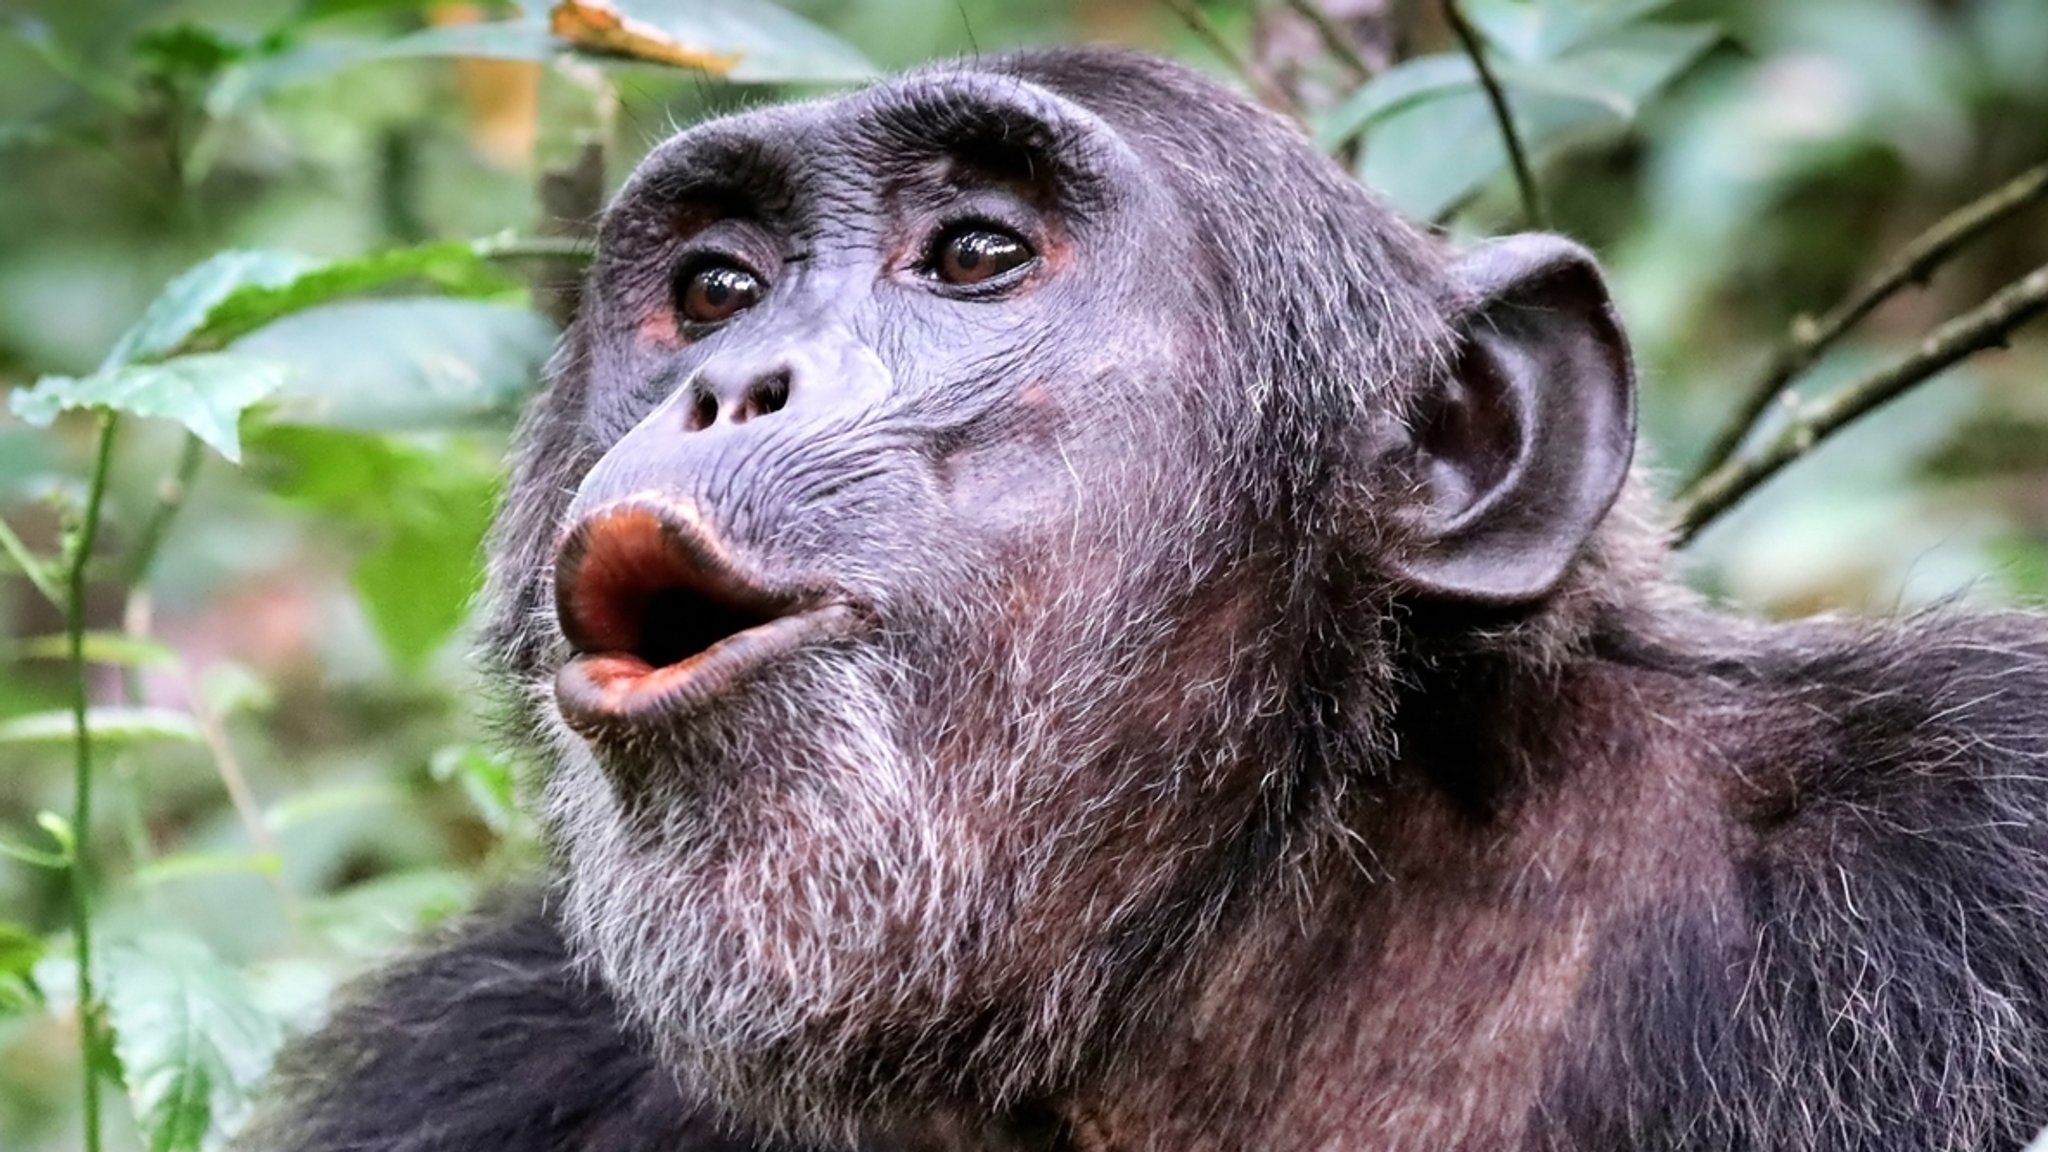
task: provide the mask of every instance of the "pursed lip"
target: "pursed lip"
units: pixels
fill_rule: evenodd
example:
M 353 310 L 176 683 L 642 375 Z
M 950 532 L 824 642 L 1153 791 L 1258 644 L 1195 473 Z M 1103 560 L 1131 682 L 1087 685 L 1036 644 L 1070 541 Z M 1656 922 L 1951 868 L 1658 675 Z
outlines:
M 574 654 L 556 676 L 556 700 L 565 722 L 582 736 L 596 737 L 667 717 L 718 696 L 766 664 L 806 645 L 852 634 L 862 616 L 846 598 L 814 585 L 772 582 L 738 561 L 706 527 L 693 505 L 651 493 L 627 498 L 593 512 L 576 525 L 561 548 L 556 569 L 557 618 Z

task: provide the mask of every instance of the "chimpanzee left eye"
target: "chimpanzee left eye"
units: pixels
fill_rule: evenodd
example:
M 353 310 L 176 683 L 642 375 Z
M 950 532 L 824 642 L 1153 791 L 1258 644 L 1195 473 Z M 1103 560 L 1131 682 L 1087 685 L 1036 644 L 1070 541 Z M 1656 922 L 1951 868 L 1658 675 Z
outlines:
M 974 224 L 953 229 L 941 235 L 935 244 L 930 262 L 930 272 L 946 284 L 969 286 L 987 282 L 1023 266 L 1036 258 L 1036 254 L 1026 242 L 1012 233 L 983 224 Z

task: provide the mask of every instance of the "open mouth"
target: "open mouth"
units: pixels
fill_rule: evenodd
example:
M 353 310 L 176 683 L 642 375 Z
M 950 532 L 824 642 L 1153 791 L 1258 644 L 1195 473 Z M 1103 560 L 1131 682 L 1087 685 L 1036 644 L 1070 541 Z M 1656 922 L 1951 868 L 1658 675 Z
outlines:
M 851 607 L 814 593 L 768 584 L 737 565 L 689 506 L 651 498 L 633 498 L 602 509 L 578 523 L 563 546 L 556 568 L 557 617 L 575 655 L 556 676 L 557 700 L 565 721 L 582 735 L 595 735 L 627 723 L 663 716 L 714 695 L 773 658 L 815 639 L 845 632 L 854 621 Z

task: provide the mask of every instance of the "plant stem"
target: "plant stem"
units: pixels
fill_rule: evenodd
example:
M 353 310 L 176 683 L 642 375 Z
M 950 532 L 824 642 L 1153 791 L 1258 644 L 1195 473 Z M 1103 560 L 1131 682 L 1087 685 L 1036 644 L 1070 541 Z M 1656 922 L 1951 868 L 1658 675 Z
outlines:
M 1978 351 L 2003 344 L 2012 331 L 2048 310 L 2048 265 L 2043 266 L 1998 292 L 1983 305 L 1944 324 L 1927 337 L 1912 354 L 1806 406 L 1769 444 L 1752 456 L 1729 460 L 1688 489 L 1677 505 L 1677 541 L 1682 544 L 1691 540 L 1705 527 L 1793 461 L 1810 452 L 1830 434 Z
M 1467 56 L 1471 59 L 1500 131 L 1511 165 L 1526 218 L 1531 227 L 1541 229 L 1548 227 L 1546 212 L 1522 142 L 1513 122 L 1509 103 L 1497 77 L 1487 61 L 1484 47 L 1475 29 L 1471 26 L 1456 0 L 1445 0 L 1444 9 L 1447 20 Z
M 93 980 L 91 933 L 92 915 L 90 829 L 93 774 L 91 738 L 88 723 L 89 695 L 84 647 L 88 562 L 98 533 L 118 424 L 116 413 L 102 414 L 92 476 L 80 525 L 71 541 L 65 576 L 65 612 L 71 667 L 75 762 L 69 878 L 70 906 L 77 967 L 77 991 L 83 1070 L 84 1152 L 101 1152 L 101 1118 L 99 1073 L 101 1049 L 100 1013 Z
M 1884 268 L 1818 319 L 1803 315 L 1795 320 L 1787 337 L 1746 392 L 1744 400 L 1714 440 L 1685 484 L 1688 492 L 1735 455 L 1755 425 L 1790 382 L 1803 373 L 1848 330 L 1904 288 L 1921 283 L 1976 237 L 2034 202 L 2048 198 L 2048 162 L 2011 179 L 1988 194 L 1946 216 L 1909 242 Z

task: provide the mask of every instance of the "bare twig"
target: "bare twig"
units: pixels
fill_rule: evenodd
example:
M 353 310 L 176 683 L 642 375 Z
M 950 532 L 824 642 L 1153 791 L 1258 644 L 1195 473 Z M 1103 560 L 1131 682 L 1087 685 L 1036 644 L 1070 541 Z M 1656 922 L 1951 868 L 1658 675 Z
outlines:
M 1351 72 L 1358 83 L 1363 83 L 1371 79 L 1375 71 L 1359 52 L 1346 31 L 1340 27 L 1312 0 L 1287 0 L 1288 7 L 1297 13 L 1314 28 L 1328 52 Z
M 2048 197 L 2048 162 L 2020 174 L 1983 197 L 1946 216 L 1908 243 L 1883 269 L 1818 319 L 1803 315 L 1794 321 L 1788 336 L 1747 391 L 1741 405 L 1709 447 L 1685 485 L 1689 491 L 1734 456 L 1775 399 L 1848 330 L 1904 288 L 1925 282 L 1934 271 L 1979 235 L 2035 202 Z
M 1298 122 L 1305 122 L 1305 112 L 1291 92 L 1276 82 L 1232 45 L 1192 0 L 1163 0 L 1166 4 L 1191 31 L 1215 54 L 1247 83 L 1262 103 Z
M 1976 352 L 2003 344 L 2011 332 L 2048 310 L 2048 264 L 2004 288 L 1984 304 L 1938 327 L 1908 356 L 1802 407 L 1796 417 L 1756 454 L 1727 461 L 1690 488 L 1676 506 L 1678 542 L 1688 542 L 1706 526 L 1793 461 L 1806 454 L 1829 435 Z
M 1487 61 L 1484 47 L 1475 29 L 1471 26 L 1456 0 L 1445 0 L 1444 11 L 1448 22 L 1466 54 L 1472 61 L 1499 128 L 1513 171 L 1526 218 L 1532 227 L 1540 229 L 1548 226 L 1542 200 L 1521 140 L 1513 122 L 1509 103 L 1497 77 Z

